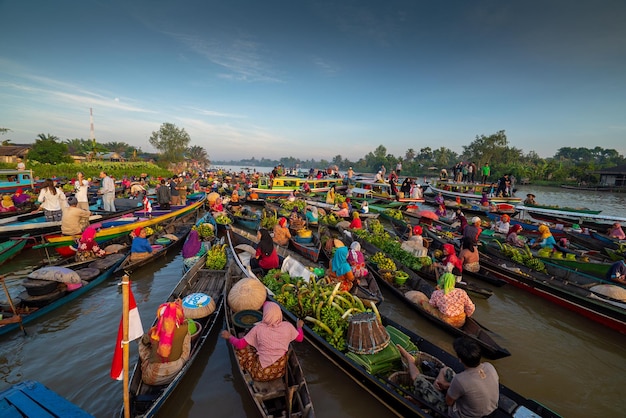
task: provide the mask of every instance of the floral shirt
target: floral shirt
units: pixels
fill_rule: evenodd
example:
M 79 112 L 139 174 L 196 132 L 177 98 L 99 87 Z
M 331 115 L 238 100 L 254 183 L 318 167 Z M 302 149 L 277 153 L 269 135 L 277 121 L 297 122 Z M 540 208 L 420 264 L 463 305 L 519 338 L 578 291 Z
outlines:
M 453 317 L 464 313 L 468 316 L 471 316 L 475 310 L 475 306 L 467 294 L 464 290 L 455 288 L 451 290 L 448 294 L 444 294 L 444 290 L 435 290 L 432 295 L 429 302 L 433 306 L 438 308 L 440 312 L 447 316 Z

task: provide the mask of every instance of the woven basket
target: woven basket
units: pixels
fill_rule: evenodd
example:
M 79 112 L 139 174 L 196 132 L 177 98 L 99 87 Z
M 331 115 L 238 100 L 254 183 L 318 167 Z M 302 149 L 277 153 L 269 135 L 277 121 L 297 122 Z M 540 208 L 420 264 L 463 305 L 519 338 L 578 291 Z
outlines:
M 207 317 L 215 311 L 216 305 L 214 298 L 201 293 L 193 293 L 185 297 L 182 302 L 185 318 L 190 319 L 197 319 Z
M 386 329 L 382 326 L 373 312 L 365 312 L 356 314 L 351 317 L 347 335 L 347 346 L 350 351 L 357 354 L 373 354 L 382 350 L 388 346 L 390 342 L 390 336 Z

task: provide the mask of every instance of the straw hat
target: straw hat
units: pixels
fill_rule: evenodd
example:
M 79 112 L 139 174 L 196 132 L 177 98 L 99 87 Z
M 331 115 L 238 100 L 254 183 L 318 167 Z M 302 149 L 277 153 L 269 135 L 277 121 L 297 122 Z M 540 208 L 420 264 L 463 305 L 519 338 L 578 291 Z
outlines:
M 345 246 L 343 242 L 340 240 L 335 238 L 333 241 L 335 247 L 338 248 L 343 247 Z

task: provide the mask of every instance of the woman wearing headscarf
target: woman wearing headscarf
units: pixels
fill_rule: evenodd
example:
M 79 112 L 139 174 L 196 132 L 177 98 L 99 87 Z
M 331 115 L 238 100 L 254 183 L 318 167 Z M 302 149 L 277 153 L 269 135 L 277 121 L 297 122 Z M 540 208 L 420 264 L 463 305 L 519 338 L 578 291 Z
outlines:
M 306 218 L 307 222 L 311 225 L 315 225 L 318 224 L 319 218 L 318 210 L 317 207 L 313 206 L 307 206 L 306 209 Z
M 463 269 L 464 270 L 472 272 L 478 272 L 480 269 L 479 258 L 479 253 L 473 241 L 469 237 L 464 237 L 462 241 L 462 245 L 461 250 L 458 257 L 461 260 Z
M 541 235 L 541 240 L 532 244 L 533 249 L 537 247 L 554 249 L 555 244 L 556 246 L 556 241 L 550 231 L 549 226 L 543 224 L 538 227 L 538 231 Z
M 97 232 L 95 228 L 90 226 L 84 230 L 78 243 L 78 246 L 75 258 L 77 262 L 85 261 L 97 257 L 102 257 L 105 255 L 105 251 L 99 247 L 95 239 Z
M 287 226 L 287 222 L 286 218 L 282 217 L 278 221 L 278 223 L 274 226 L 273 233 L 273 242 L 277 244 L 277 245 L 286 246 L 289 244 L 289 239 L 291 238 L 291 234 Z
M 336 195 L 335 191 L 335 187 L 336 186 L 332 185 L 327 193 L 325 202 L 328 204 L 334 205 L 335 203 L 335 199 Z
M 621 226 L 621 224 L 616 222 L 613 225 L 609 230 L 608 233 L 609 237 L 614 239 L 621 240 L 626 240 L 626 235 Z
M 265 270 L 269 270 L 280 266 L 280 261 L 271 236 L 268 230 L 262 227 L 258 232 L 257 237 L 259 241 L 254 258 L 250 259 L 250 267 L 253 269 L 261 268 Z
M 501 215 L 500 220 L 496 222 L 495 229 L 495 231 L 503 234 L 507 234 L 509 230 L 510 226 L 510 219 L 509 215 L 505 214 Z
M 424 245 L 424 243 L 422 235 L 423 231 L 421 226 L 415 225 L 410 231 L 410 235 L 408 239 L 401 244 L 401 249 L 410 253 L 416 257 L 423 257 L 427 255 L 427 249 Z
M 18 207 L 23 205 L 30 200 L 30 196 L 28 194 L 24 194 L 22 188 L 17 188 L 13 196 L 12 197 L 13 203 Z
M 362 229 L 362 222 L 360 218 L 359 213 L 356 211 L 354 211 L 353 214 L 353 218 L 349 226 L 349 229 Z
M 457 257 L 453 244 L 444 244 L 442 248 L 444 256 L 445 257 L 443 261 L 440 265 L 443 269 L 443 271 L 451 273 L 456 276 L 458 281 L 460 281 L 463 269 L 463 262 Z
M 367 276 L 368 272 L 365 263 L 364 255 L 361 251 L 361 244 L 357 241 L 353 241 L 350 246 L 350 249 L 348 253 L 347 260 L 350 265 L 355 278 L 359 278 Z
M 202 245 L 197 229 L 192 229 L 189 234 L 183 246 L 182 254 L 183 256 L 183 261 L 186 267 L 190 267 L 194 265 L 199 258 L 203 256 L 207 249 Z
M 65 205 L 66 207 L 66 197 L 62 190 L 55 186 L 53 181 L 50 179 L 46 179 L 43 184 L 37 200 L 41 203 L 38 209 L 32 212 L 43 210 L 45 215 L 46 221 L 50 222 L 55 221 L 61 221 L 62 217 L 62 210 Z
M 345 201 L 341 205 L 341 206 L 340 210 L 335 213 L 337 217 L 342 217 L 344 218 L 349 216 L 349 212 L 348 205 Z
M 234 346 L 241 367 L 248 371 L 253 379 L 257 381 L 270 381 L 280 378 L 285 374 L 289 344 L 293 341 L 302 342 L 304 338 L 302 327 L 304 322 L 299 318 L 295 327 L 290 323 L 283 320 L 281 309 L 276 303 L 267 301 L 263 306 L 263 320 L 258 323 L 242 338 L 235 337 L 227 330 L 222 331 L 221 336 Z
M 355 277 L 352 271 L 351 265 L 349 264 L 347 259 L 348 255 L 348 248 L 343 245 L 340 240 L 335 240 L 334 242 L 336 249 L 329 267 L 330 272 L 329 274 L 330 278 L 337 282 L 342 282 L 340 289 L 344 291 L 348 291 L 352 288 L 354 279 Z
M 512 245 L 519 247 L 524 247 L 525 243 L 518 235 L 519 232 L 523 229 L 521 225 L 519 224 L 512 225 L 507 234 L 506 242 Z
M 149 241 L 146 236 L 145 228 L 138 227 L 133 231 L 132 235 L 134 236 L 132 241 L 131 248 L 130 260 L 132 261 L 141 259 L 149 257 L 152 253 L 153 249 Z

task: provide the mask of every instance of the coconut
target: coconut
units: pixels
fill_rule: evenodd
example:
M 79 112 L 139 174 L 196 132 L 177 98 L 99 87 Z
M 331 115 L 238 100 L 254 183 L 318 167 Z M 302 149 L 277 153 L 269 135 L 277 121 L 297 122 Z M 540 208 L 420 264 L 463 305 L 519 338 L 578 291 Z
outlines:
M 231 289 L 228 295 L 228 304 L 235 313 L 243 310 L 259 310 L 262 306 L 266 299 L 266 290 L 262 282 L 254 278 L 244 278 L 236 283 Z

